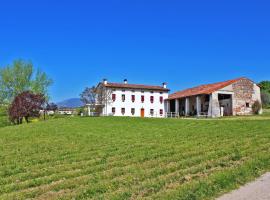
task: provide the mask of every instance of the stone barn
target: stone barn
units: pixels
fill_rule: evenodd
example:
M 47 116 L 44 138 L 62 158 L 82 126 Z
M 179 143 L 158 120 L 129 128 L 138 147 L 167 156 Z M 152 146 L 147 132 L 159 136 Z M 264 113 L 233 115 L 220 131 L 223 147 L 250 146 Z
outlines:
M 247 78 L 240 78 L 232 80 L 210 84 L 201 85 L 196 87 L 176 92 L 170 95 L 166 102 L 166 109 L 168 114 L 170 113 L 177 116 L 202 116 L 215 117 L 237 115 L 248 115 L 253 114 L 252 110 L 252 106 L 257 99 L 261 104 L 261 99 L 260 90 L 259 86 L 249 79 Z

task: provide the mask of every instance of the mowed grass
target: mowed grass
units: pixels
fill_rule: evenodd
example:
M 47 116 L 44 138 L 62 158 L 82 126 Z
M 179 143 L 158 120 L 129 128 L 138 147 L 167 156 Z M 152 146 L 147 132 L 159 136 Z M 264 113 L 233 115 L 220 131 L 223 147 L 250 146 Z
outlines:
M 151 119 L 107 117 L 101 118 L 67 118 L 50 120 L 43 122 L 0 128 L 0 199 L 89 199 L 211 199 L 244 183 L 251 180 L 270 169 L 270 119 L 265 117 L 252 119 L 230 120 L 194 120 L 172 119 Z
M 0 106 L 0 128 L 3 127 L 10 125 L 12 124 L 10 123 L 7 115 L 7 107 L 5 106 Z

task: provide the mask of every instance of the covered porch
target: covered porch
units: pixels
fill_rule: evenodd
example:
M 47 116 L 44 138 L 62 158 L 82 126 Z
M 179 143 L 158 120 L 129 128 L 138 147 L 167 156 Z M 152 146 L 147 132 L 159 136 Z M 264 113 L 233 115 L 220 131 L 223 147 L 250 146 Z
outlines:
M 213 117 L 228 116 L 233 115 L 232 106 L 233 101 L 232 100 L 233 97 L 231 93 L 223 93 L 213 92 L 215 93 L 207 94 L 202 94 L 191 96 L 187 96 L 178 98 L 168 99 L 166 102 L 166 116 L 169 117 Z

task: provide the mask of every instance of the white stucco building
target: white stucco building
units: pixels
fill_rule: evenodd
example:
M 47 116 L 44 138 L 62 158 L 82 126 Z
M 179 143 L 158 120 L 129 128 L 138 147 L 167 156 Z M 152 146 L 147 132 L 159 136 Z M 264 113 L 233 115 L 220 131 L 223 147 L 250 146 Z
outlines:
M 165 117 L 165 105 L 164 100 L 168 98 L 168 94 L 169 90 L 166 83 L 164 83 L 160 86 L 147 85 L 137 84 L 129 84 L 125 78 L 124 83 L 110 83 L 105 79 L 97 85 L 96 89 L 98 95 L 103 97 L 96 97 L 103 99 L 98 102 L 102 102 L 96 110 L 100 115 L 105 116 L 120 116 L 143 117 Z

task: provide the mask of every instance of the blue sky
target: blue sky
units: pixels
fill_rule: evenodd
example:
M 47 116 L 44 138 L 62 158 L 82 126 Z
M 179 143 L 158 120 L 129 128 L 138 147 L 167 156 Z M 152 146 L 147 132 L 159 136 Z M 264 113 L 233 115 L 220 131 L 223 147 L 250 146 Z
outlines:
M 105 77 L 112 81 L 122 81 L 125 77 L 131 83 L 160 84 L 166 80 L 171 92 L 204 83 L 208 83 L 246 76 L 256 81 L 270 79 L 270 1 L 228 0 L 152 0 L 113 0 L 109 1 L 101 0 L 96 1 L 78 0 L 74 1 L 32 0 L 17 1 L 13 0 L 0 0 L 0 67 L 10 63 L 17 58 L 21 58 L 32 61 L 36 67 L 40 68 L 44 71 L 54 80 L 54 85 L 49 89 L 53 101 L 58 101 L 68 98 L 77 97 L 86 86 L 92 86 Z

